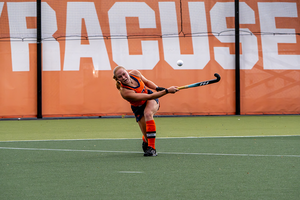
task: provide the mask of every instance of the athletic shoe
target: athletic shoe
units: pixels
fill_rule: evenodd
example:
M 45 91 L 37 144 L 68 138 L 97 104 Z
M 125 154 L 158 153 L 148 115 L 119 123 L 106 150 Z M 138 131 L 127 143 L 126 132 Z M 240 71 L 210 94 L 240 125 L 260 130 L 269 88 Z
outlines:
M 149 146 L 148 147 L 146 151 L 145 150 L 144 156 L 157 156 L 156 150 Z
M 148 143 L 147 143 L 143 141 L 142 146 L 143 151 L 146 152 L 146 151 L 148 147 Z

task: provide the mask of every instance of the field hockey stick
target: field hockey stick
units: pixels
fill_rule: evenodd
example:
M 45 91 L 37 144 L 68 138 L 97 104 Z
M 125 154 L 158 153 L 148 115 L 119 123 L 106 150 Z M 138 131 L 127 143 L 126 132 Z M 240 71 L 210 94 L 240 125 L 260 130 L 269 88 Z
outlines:
M 208 80 L 209 81 L 204 81 L 196 83 L 183 86 L 176 88 L 180 90 L 183 89 L 192 88 L 194 87 L 203 86 L 214 83 L 219 82 L 221 78 L 219 74 L 217 73 L 216 73 L 213 75 L 217 78 L 216 79 Z

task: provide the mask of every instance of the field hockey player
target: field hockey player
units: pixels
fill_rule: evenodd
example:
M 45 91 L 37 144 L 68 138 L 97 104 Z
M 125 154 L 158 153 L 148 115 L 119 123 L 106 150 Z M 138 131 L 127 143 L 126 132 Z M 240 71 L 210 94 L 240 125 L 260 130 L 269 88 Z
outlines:
M 143 134 L 143 142 L 142 147 L 144 151 L 144 156 L 157 156 L 155 144 L 156 134 L 156 125 L 153 117 L 159 108 L 159 102 L 158 98 L 170 93 L 176 93 L 178 90 L 176 86 L 174 86 L 167 88 L 158 87 L 155 83 L 145 78 L 139 71 L 135 70 L 128 72 L 125 68 L 121 66 L 117 66 L 114 70 L 114 75 L 113 77 L 116 81 L 116 86 L 120 93 L 123 98 L 128 101 L 131 105 L 132 110 Z M 156 90 L 158 92 L 153 92 L 148 89 Z

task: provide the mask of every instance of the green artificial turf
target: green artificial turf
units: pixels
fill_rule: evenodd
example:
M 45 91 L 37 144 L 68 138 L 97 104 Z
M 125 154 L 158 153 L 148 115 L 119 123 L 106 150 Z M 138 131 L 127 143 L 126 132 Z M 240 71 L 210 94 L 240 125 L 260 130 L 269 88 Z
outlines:
M 105 200 L 122 199 L 154 199 L 158 200 L 179 199 L 218 199 L 245 200 L 249 199 L 280 200 L 284 199 L 298 200 L 300 195 L 299 187 L 300 183 L 300 154 L 299 119 L 299 115 L 287 116 L 221 116 L 199 117 L 156 117 L 157 135 L 156 146 L 158 153 L 158 157 L 143 157 L 141 145 L 141 134 L 138 126 L 133 118 L 66 119 L 56 120 L 16 120 L 0 121 L 0 190 L 1 198 L 6 200 L 15 199 L 33 200 L 38 199 L 60 199 L 64 200 L 73 199 L 101 199 Z
M 180 117 L 155 117 L 157 128 L 157 137 L 203 137 L 226 136 L 259 136 L 282 135 L 299 135 L 299 127 L 300 115 L 287 115 L 279 116 L 276 115 L 272 116 L 236 116 Z M 138 126 L 134 118 L 99 118 L 97 119 L 72 119 L 42 120 L 19 120 L 0 121 L 0 141 L 25 140 L 49 140 L 72 139 L 86 139 L 109 138 L 141 138 L 141 133 Z
M 1 179 L 0 192 L 3 199 L 106 199 L 142 199 L 146 197 L 153 199 L 237 199 L 284 199 L 295 200 L 299 198 L 300 136 L 291 137 L 216 138 L 164 139 L 157 139 L 157 148 L 159 155 L 155 157 L 143 157 L 140 139 L 108 140 L 56 141 L 2 142 L 0 152 Z

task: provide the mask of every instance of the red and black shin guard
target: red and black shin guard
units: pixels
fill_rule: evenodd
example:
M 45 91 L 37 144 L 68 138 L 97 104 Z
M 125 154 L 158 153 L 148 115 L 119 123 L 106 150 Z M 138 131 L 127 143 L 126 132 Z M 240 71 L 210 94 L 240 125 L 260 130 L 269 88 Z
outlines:
M 148 142 L 148 146 L 153 147 L 151 148 L 155 149 L 155 145 L 156 133 L 156 128 L 155 121 L 153 120 L 149 120 L 151 121 L 146 121 L 146 131 Z

